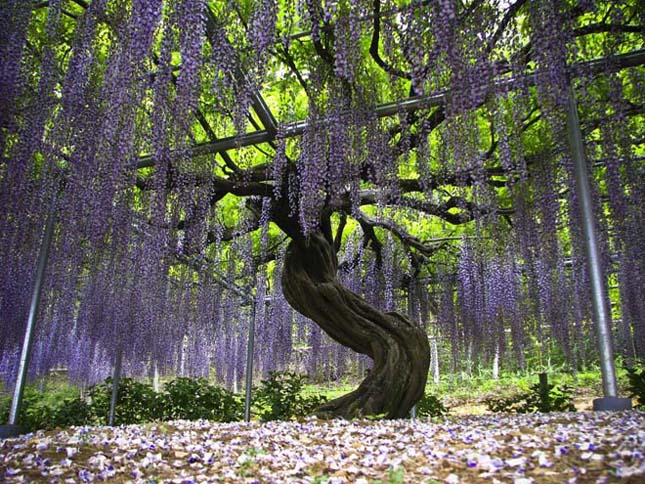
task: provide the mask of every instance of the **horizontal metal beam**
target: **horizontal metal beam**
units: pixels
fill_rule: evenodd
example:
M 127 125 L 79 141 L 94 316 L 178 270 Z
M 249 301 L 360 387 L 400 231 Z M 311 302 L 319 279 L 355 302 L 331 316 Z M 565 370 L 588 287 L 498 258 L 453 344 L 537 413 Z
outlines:
M 228 137 L 212 142 L 207 142 L 195 145 L 192 149 L 192 156 L 201 156 L 255 145 L 271 141 L 276 138 L 276 132 L 265 129 L 241 135 Z M 593 73 L 614 71 L 645 64 L 645 48 L 630 53 L 573 64 L 570 68 L 574 76 L 578 76 Z M 438 106 L 445 104 L 451 92 L 447 90 L 427 95 L 410 97 L 406 99 L 377 106 L 375 110 L 377 117 L 381 118 Z M 512 89 L 516 84 L 535 83 L 536 72 L 519 77 L 510 77 L 497 80 L 494 84 L 496 89 Z M 285 125 L 281 131 L 281 135 L 286 138 L 300 136 L 309 126 L 308 121 L 299 121 Z M 154 159 L 152 155 L 147 155 L 139 158 L 137 168 L 149 167 L 154 165 Z

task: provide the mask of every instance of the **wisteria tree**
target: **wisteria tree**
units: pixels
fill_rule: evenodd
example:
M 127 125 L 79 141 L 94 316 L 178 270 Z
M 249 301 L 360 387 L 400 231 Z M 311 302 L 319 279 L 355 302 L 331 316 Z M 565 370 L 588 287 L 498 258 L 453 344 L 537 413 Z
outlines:
M 371 414 L 404 417 L 424 392 L 431 353 L 424 325 L 430 306 L 456 347 L 504 347 L 505 327 L 510 330 L 515 358 L 521 360 L 532 323 L 538 332 L 546 321 L 566 351 L 579 351 L 571 341 L 589 317 L 586 268 L 564 117 L 571 84 L 576 88 L 608 274 L 616 269 L 622 318 L 617 331 L 631 354 L 645 357 L 643 211 L 643 67 L 644 12 L 638 1 L 422 0 L 256 0 L 3 0 L 0 4 L 0 109 L 1 257 L 2 363 L 13 366 L 33 280 L 33 267 L 48 212 L 57 218 L 47 303 L 42 311 L 49 337 L 42 348 L 70 348 L 66 335 L 74 333 L 82 340 L 112 342 L 135 364 L 145 354 L 158 358 L 165 352 L 162 333 L 187 347 L 186 333 L 201 341 L 220 339 L 223 354 L 238 354 L 228 311 L 215 303 L 224 289 L 246 301 L 245 289 L 256 285 L 260 300 L 266 292 L 265 264 L 281 269 L 281 293 L 291 307 L 320 326 L 335 341 L 373 360 L 370 371 L 356 390 L 319 408 L 320 415 L 351 417 Z M 378 282 L 370 299 L 347 287 L 352 274 L 370 275 L 356 260 L 369 252 Z M 409 318 L 396 311 L 398 293 L 442 282 L 432 301 L 407 303 Z M 173 289 L 180 284 L 199 302 L 192 304 Z M 209 325 L 209 313 L 223 312 L 220 326 Z M 275 308 L 273 317 L 290 318 Z M 206 346 L 193 347 L 192 358 Z

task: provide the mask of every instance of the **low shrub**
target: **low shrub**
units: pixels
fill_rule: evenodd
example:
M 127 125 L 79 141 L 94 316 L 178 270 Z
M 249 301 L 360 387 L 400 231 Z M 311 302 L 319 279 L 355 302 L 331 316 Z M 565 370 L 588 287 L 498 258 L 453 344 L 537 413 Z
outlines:
M 637 400 L 635 408 L 645 410 L 645 369 L 638 370 L 633 368 L 626 368 L 628 381 L 627 389 L 630 393 L 630 398 L 636 398 Z
M 138 424 L 162 418 L 162 400 L 159 395 L 150 384 L 124 377 L 119 380 L 119 385 L 115 410 L 114 425 Z M 89 389 L 88 394 L 92 411 L 98 423 L 106 425 L 108 421 L 112 391 L 112 378 L 108 377 L 104 382 L 93 386 Z
M 271 372 L 268 378 L 261 381 L 259 388 L 254 391 L 253 402 L 261 421 L 284 420 L 304 417 L 310 414 L 319 406 L 328 399 L 322 395 L 304 395 L 302 391 L 307 380 L 306 376 L 290 372 Z
M 10 394 L 0 393 L 0 422 L 4 423 L 8 421 L 9 413 L 10 412 L 11 398 L 12 398 Z
M 72 394 L 68 389 L 57 390 L 42 393 L 31 387 L 26 387 L 23 395 L 23 399 L 18 418 L 19 425 L 29 432 L 41 429 L 45 430 L 93 423 L 93 416 L 90 406 L 77 395 Z M 8 422 L 12 395 L 4 395 L 0 400 L 0 422 Z
M 206 379 L 178 378 L 166 383 L 162 393 L 155 392 L 150 384 L 124 377 L 120 379 L 114 421 L 116 425 L 142 423 L 161 420 L 184 419 L 190 420 L 205 419 L 222 422 L 241 420 L 243 416 L 243 404 L 240 398 L 231 392 L 215 385 L 210 385 Z M 74 425 L 104 425 L 108 423 L 112 386 L 112 379 L 108 378 L 103 382 L 93 386 L 88 391 L 88 402 L 80 398 L 77 388 L 71 387 L 40 392 L 30 386 L 26 388 L 18 421 L 25 430 L 29 431 L 67 427 Z M 0 420 L 7 423 L 9 414 L 12 396 L 4 393 L 0 398 Z
M 566 385 L 556 386 L 549 383 L 544 389 L 539 383 L 530 387 L 529 391 L 512 396 L 508 398 L 488 399 L 485 402 L 489 410 L 496 412 L 527 413 L 543 412 L 543 413 L 563 411 L 576 411 L 575 407 L 572 400 L 572 389 Z
M 416 412 L 418 417 L 440 417 L 444 416 L 448 413 L 448 409 L 444 406 L 440 399 L 434 395 L 430 394 L 426 394 L 416 403 Z
M 202 378 L 195 379 L 185 378 L 177 378 L 165 384 L 162 399 L 163 419 L 186 419 L 190 420 L 205 419 L 223 422 L 228 422 L 243 419 L 243 403 L 235 394 L 215 385 L 210 385 L 206 379 Z

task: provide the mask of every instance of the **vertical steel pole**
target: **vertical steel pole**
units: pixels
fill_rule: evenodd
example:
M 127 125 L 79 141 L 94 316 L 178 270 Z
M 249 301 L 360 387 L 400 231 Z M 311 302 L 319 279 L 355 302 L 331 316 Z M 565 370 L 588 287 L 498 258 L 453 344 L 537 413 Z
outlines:
M 252 300 L 251 305 L 251 312 L 249 324 L 249 331 L 247 349 L 247 354 L 245 382 L 245 396 L 244 417 L 245 423 L 250 421 L 251 394 L 252 390 L 253 370 L 254 342 L 255 322 L 256 310 L 255 306 L 256 302 Z M 261 304 L 265 304 L 263 300 Z
M 415 316 L 414 311 L 414 301 L 412 291 L 413 288 L 416 288 L 416 281 L 411 280 L 411 282 L 408 286 L 408 294 L 407 301 L 408 313 L 408 317 L 414 324 L 418 324 L 418 321 L 415 321 L 414 316 Z M 411 419 L 416 419 L 417 415 L 417 405 L 415 404 L 410 410 L 409 415 Z
M 437 386 L 440 382 L 440 371 L 438 357 L 438 352 L 437 337 L 432 337 L 430 342 L 431 348 L 432 374 L 433 372 L 433 383 Z
M 28 370 L 31 349 L 34 331 L 40 303 L 43 283 L 53 234 L 56 216 L 56 200 L 54 199 L 51 204 L 46 224 L 46 228 L 41 245 L 38 260 L 35 281 L 21 354 L 16 384 L 14 390 L 9 416 L 8 425 L 13 426 L 18 425 L 18 417 L 20 412 Z
M 109 426 L 114 426 L 116 408 L 120 379 L 121 375 L 122 357 L 122 351 L 120 347 L 117 350 L 115 357 L 115 361 L 113 371 L 112 384 L 112 388 L 108 421 Z
M 617 398 L 617 389 L 610 323 L 610 317 L 605 304 L 607 292 L 601 269 L 600 256 L 596 231 L 587 167 L 585 158 L 584 147 L 573 86 L 570 81 L 568 88 L 567 127 L 570 149 L 574 164 L 574 173 L 576 189 L 579 202 L 585 242 L 585 251 L 590 274 L 593 310 L 597 336 L 604 395 L 605 399 L 598 400 L 616 401 L 621 409 L 625 403 L 619 400 L 629 400 Z M 613 409 L 604 407 L 601 401 L 599 407 L 594 401 L 594 409 Z
M 154 364 L 153 383 L 153 388 L 155 392 L 160 393 L 161 391 L 160 373 L 159 372 L 158 362 L 155 360 Z

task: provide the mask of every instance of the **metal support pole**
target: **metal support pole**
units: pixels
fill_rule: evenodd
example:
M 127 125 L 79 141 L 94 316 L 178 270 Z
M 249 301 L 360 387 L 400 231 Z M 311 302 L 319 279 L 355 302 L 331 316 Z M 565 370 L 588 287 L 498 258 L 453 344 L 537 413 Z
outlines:
M 416 279 L 408 287 L 407 303 L 408 313 L 408 317 L 415 325 L 419 322 L 414 320 L 414 300 L 412 292 L 412 288 L 416 288 Z M 409 416 L 412 420 L 417 418 L 417 406 L 416 404 L 410 409 Z
M 40 304 L 42 289 L 54 228 L 56 216 L 56 200 L 54 199 L 51 204 L 46 224 L 45 232 L 42 240 L 38 258 L 35 280 L 27 323 L 20 357 L 18 373 L 9 414 L 8 425 L 0 427 L 0 436 L 18 435 L 22 433 L 18 424 L 18 420 L 22 402 L 27 376 L 32 343 L 35 326 Z
M 573 87 L 570 82 L 568 90 L 567 127 L 571 153 L 573 159 L 576 190 L 579 202 L 585 242 L 585 250 L 589 271 L 592 293 L 592 303 L 597 336 L 603 387 L 604 398 L 594 400 L 594 410 L 615 410 L 631 408 L 631 400 L 618 398 L 610 324 L 610 318 L 605 303 L 607 292 L 602 274 L 596 229 L 583 141 Z
M 108 426 L 113 426 L 115 419 L 115 414 L 121 373 L 122 359 L 122 351 L 120 347 L 116 353 L 115 357 L 115 361 L 113 371 L 112 384 L 112 388 L 109 412 L 108 421 Z
M 251 395 L 252 391 L 253 369 L 254 343 L 255 321 L 256 310 L 255 306 L 255 302 L 251 302 L 251 312 L 249 324 L 249 331 L 247 349 L 247 354 L 245 382 L 245 395 L 244 418 L 245 422 L 250 422 Z M 265 304 L 263 300 L 261 304 Z
M 440 381 L 440 376 L 439 361 L 438 352 L 437 337 L 435 336 L 431 338 L 430 343 L 433 380 L 434 385 L 439 385 Z
M 549 399 L 549 395 L 548 376 L 546 372 L 542 372 L 538 374 L 539 378 L 539 387 L 540 405 L 548 405 Z M 543 408 L 541 411 L 545 411 Z

